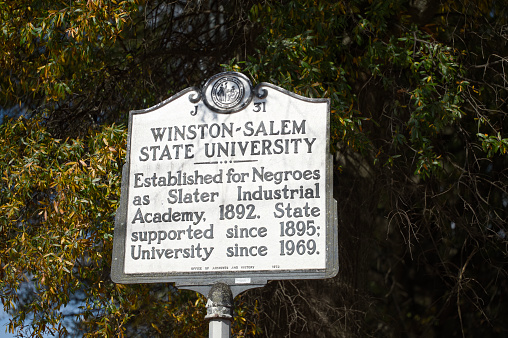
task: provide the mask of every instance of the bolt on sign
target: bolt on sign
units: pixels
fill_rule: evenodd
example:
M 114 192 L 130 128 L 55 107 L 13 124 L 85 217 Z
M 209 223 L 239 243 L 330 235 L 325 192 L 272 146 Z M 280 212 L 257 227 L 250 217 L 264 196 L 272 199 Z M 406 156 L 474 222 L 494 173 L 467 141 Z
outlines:
M 225 72 L 211 77 L 202 89 L 189 88 L 150 109 L 130 112 L 126 163 L 123 170 L 121 199 L 116 218 L 112 267 L 112 279 L 118 283 L 174 282 L 178 286 L 196 287 L 220 281 L 232 285 L 264 285 L 267 280 L 286 279 L 326 278 L 335 276 L 338 270 L 336 203 L 332 196 L 332 159 L 329 153 L 329 100 L 305 98 L 268 83 L 261 83 L 254 88 L 248 78 L 241 73 Z

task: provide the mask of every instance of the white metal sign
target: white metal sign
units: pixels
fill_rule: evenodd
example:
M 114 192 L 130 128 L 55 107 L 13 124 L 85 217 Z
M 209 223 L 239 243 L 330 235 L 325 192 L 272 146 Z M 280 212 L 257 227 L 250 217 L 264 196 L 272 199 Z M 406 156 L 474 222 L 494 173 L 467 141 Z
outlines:
M 249 79 L 240 73 L 228 72 L 216 75 L 207 82 L 202 91 L 190 88 L 150 109 L 130 112 L 128 150 L 123 176 L 121 201 L 115 228 L 112 276 L 115 282 L 126 283 L 176 281 L 181 283 L 190 277 L 206 284 L 219 280 L 248 283 L 253 279 L 323 278 L 335 275 L 338 271 L 335 204 L 331 195 L 331 157 L 329 153 L 329 101 L 325 99 L 307 99 L 270 84 L 263 83 L 252 89 Z

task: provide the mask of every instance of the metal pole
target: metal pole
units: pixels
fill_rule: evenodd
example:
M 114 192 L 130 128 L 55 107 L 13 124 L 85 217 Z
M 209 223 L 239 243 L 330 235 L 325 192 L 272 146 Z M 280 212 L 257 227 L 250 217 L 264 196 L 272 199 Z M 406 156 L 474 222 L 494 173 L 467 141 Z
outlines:
M 231 338 L 231 323 L 233 316 L 233 299 L 232 292 L 228 284 L 222 283 L 216 283 L 210 289 L 206 306 L 207 310 L 207 314 L 204 319 L 210 319 L 209 326 L 209 338 Z

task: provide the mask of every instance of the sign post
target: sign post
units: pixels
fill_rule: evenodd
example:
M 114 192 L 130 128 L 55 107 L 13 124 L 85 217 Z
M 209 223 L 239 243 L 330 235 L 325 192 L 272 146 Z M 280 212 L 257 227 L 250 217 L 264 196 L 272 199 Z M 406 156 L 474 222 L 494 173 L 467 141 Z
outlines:
M 209 325 L 209 337 L 220 338 L 229 338 L 231 331 L 230 325 L 233 318 L 233 298 L 231 290 L 227 284 L 221 283 L 215 283 L 212 287 L 208 295 L 208 300 L 206 305 L 207 311 L 206 319 L 210 320 Z
M 126 163 L 123 169 L 121 200 L 116 216 L 112 267 L 112 280 L 117 283 L 149 283 L 174 282 L 177 287 L 195 290 L 208 297 L 213 285 L 220 283 L 229 287 L 234 297 L 245 290 L 265 285 L 268 280 L 330 278 L 338 273 L 337 227 L 336 203 L 332 196 L 332 158 L 329 152 L 329 100 L 305 98 L 268 83 L 260 83 L 254 89 L 248 78 L 241 73 L 225 72 L 211 77 L 202 89 L 188 88 L 154 107 L 130 113 Z

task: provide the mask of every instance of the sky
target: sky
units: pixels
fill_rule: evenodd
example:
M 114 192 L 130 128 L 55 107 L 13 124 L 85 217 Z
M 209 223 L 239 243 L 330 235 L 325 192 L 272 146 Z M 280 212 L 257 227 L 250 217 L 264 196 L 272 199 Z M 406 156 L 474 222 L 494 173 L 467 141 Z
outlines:
M 8 333 L 7 330 L 10 316 L 6 313 L 4 312 L 2 307 L 0 305 L 0 338 L 12 338 L 16 337 L 16 335 L 11 333 Z M 72 304 L 63 310 L 68 309 L 70 312 L 74 306 L 77 306 L 73 304 Z M 55 336 L 47 334 L 42 336 L 46 338 L 53 337 Z M 25 323 L 29 325 L 29 319 L 27 319 Z
M 9 318 L 8 314 L 5 313 L 1 307 L 0 308 L 0 338 L 8 338 L 15 337 L 15 335 L 7 333 L 6 332 L 9 322 Z

